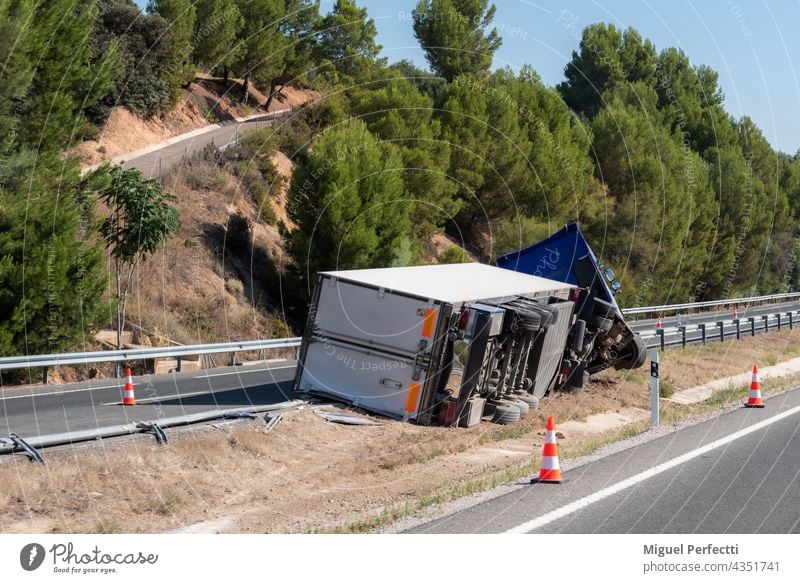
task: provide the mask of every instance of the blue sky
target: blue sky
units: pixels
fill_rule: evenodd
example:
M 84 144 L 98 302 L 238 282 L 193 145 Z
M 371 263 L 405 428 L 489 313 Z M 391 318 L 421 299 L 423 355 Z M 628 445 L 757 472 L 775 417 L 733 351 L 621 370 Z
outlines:
M 796 31 L 800 21 L 800 0 L 672 0 L 668 1 L 646 0 L 570 0 L 558 2 L 547 0 L 495 0 L 497 10 L 494 23 L 503 37 L 503 45 L 496 54 L 494 66 L 509 66 L 516 70 L 524 64 L 532 65 L 547 84 L 554 85 L 562 81 L 564 67 L 578 45 L 583 27 L 598 21 L 610 22 L 622 27 L 633 26 L 643 36 L 654 42 L 658 50 L 671 46 L 682 48 L 694 64 L 707 64 L 719 73 L 719 83 L 725 95 L 725 108 L 737 118 L 746 114 L 754 120 L 774 147 L 787 153 L 795 153 L 800 147 L 800 38 Z M 424 67 L 428 66 L 414 37 L 410 15 L 417 0 L 357 0 L 375 20 L 384 55 L 392 61 L 407 58 Z M 328 12 L 334 0 L 322 0 L 322 10 Z

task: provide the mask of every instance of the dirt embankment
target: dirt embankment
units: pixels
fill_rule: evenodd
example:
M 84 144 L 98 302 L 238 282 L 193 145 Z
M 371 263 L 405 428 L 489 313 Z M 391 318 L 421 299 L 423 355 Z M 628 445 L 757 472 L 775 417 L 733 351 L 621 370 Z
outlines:
M 77 452 L 48 455 L 47 466 L 36 466 L 22 460 L 0 466 L 0 532 L 156 532 L 194 525 L 189 532 L 299 532 L 330 529 L 359 530 L 365 524 L 383 524 L 396 514 L 495 484 L 512 471 L 531 471 L 539 459 L 546 416 L 554 416 L 563 435 L 559 440 L 561 457 L 584 454 L 608 439 L 608 435 L 566 422 L 609 411 L 642 430 L 647 417 L 648 391 L 645 369 L 623 373 L 601 374 L 582 395 L 557 394 L 542 401 L 542 408 L 511 427 L 485 423 L 469 429 L 423 427 L 387 420 L 380 427 L 357 427 L 328 424 L 310 409 L 289 413 L 270 433 L 263 433 L 261 419 L 216 427 L 198 427 L 173 435 L 169 446 L 156 447 L 145 436 L 133 442 L 114 441 Z M 770 364 L 798 356 L 796 333 L 786 331 L 753 338 L 665 352 L 661 358 L 662 379 L 674 389 L 687 388 L 714 379 L 746 371 L 753 363 Z M 685 406 L 663 402 L 663 423 L 690 413 L 704 414 L 703 405 Z M 763 385 L 767 396 L 780 384 L 771 380 Z M 741 398 L 746 400 L 746 388 L 741 389 Z

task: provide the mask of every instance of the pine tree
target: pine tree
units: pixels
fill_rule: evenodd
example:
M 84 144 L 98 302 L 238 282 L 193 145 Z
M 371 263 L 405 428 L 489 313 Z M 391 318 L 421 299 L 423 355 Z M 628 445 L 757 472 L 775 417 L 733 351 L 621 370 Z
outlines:
M 488 6 L 488 0 L 473 0 L 466 2 L 454 0 L 420 0 L 412 14 L 415 37 L 419 42 L 433 71 L 450 82 L 460 75 L 467 74 L 479 76 L 488 72 L 491 66 L 494 53 L 502 45 L 502 40 L 496 30 L 487 31 L 493 20 L 496 9 L 494 5 Z
M 46 3 L 0 2 L 0 43 L 11 43 L 8 64 L 0 74 L 0 119 L 5 135 L 0 160 L 0 352 L 7 354 L 35 354 L 73 349 L 89 332 L 98 318 L 105 281 L 102 272 L 102 248 L 97 242 L 94 210 L 90 195 L 92 178 L 81 180 L 76 161 L 61 155 L 60 150 L 75 142 L 84 121 L 83 110 L 112 88 L 113 50 L 99 67 L 93 65 L 88 39 L 97 12 L 94 2 L 55 1 Z
M 366 8 L 359 8 L 353 0 L 336 0 L 332 10 L 322 20 L 317 48 L 318 58 L 330 60 L 338 71 L 351 78 L 358 79 L 364 76 L 370 69 L 380 53 L 382 47 L 376 43 L 377 29 L 373 19 L 369 18 Z
M 372 134 L 398 147 L 403 160 L 405 185 L 409 195 L 417 201 L 413 217 L 415 232 L 422 240 L 458 213 L 460 202 L 454 199 L 455 184 L 447 178 L 446 170 L 450 160 L 450 145 L 440 139 L 442 133 L 440 121 L 433 118 L 433 103 L 430 97 L 421 93 L 411 82 L 399 78 L 389 80 L 379 88 L 369 86 L 355 90 L 351 94 L 352 109 L 367 125 Z
M 586 27 L 583 31 L 579 52 L 573 51 L 571 60 L 567 65 L 564 72 L 566 79 L 558 87 L 566 103 L 570 108 L 591 118 L 603 107 L 602 98 L 603 94 L 621 84 L 642 81 L 647 85 L 654 86 L 656 74 L 656 55 L 654 45 L 648 40 L 643 40 L 637 31 L 631 28 L 621 31 L 612 24 L 598 23 Z
M 238 6 L 234 0 L 199 0 L 196 4 L 196 16 L 192 38 L 193 52 L 193 60 L 198 66 L 208 70 L 229 67 L 235 60 L 237 56 L 236 41 L 243 24 L 243 20 Z
M 244 23 L 239 35 L 238 52 L 233 68 L 244 80 L 242 89 L 243 101 L 247 101 L 249 97 L 249 84 L 251 79 L 260 84 L 267 85 L 284 70 L 284 53 L 286 40 L 280 30 L 285 8 L 284 0 L 236 0 Z
M 307 296 L 313 288 L 317 272 L 323 270 L 383 267 L 392 265 L 400 255 L 406 254 L 412 202 L 406 194 L 402 178 L 402 159 L 396 147 L 379 141 L 371 135 L 363 122 L 356 120 L 325 131 L 315 142 L 308 157 L 300 161 L 294 171 L 290 193 L 290 217 L 299 227 L 289 236 L 289 248 L 297 266 L 297 274 L 304 283 L 303 294 Z
M 168 24 L 168 49 L 165 62 L 161 64 L 167 71 L 166 79 L 169 79 L 173 105 L 177 103 L 180 97 L 180 88 L 194 77 L 196 70 L 194 65 L 189 62 L 192 52 L 192 39 L 196 17 L 195 0 L 150 0 L 148 7 L 149 12 L 159 14 Z

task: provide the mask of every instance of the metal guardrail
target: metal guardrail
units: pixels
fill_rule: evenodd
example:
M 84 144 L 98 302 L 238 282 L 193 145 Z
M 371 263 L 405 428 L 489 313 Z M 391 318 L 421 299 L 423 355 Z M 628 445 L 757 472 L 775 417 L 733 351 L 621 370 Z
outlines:
M 720 307 L 724 306 L 776 301 L 795 299 L 800 298 L 800 292 L 791 292 L 793 293 L 778 294 L 740 298 L 736 298 L 724 300 L 688 303 L 656 306 L 626 308 L 621 310 L 624 315 L 632 315 L 648 313 L 660 313 L 685 310 L 693 310 L 712 307 Z
M 115 363 L 156 358 L 177 358 L 210 354 L 229 353 L 234 354 L 238 352 L 297 347 L 301 344 L 301 337 L 236 342 L 135 349 L 24 356 L 0 357 L 0 370 L 21 369 L 69 365 L 82 365 L 109 362 Z M 622 310 L 623 314 L 629 315 L 687 310 L 734 305 L 786 300 L 800 298 L 800 292 L 714 301 L 643 307 L 627 308 Z
M 301 337 L 290 338 L 268 339 L 236 342 L 135 349 L 130 349 L 76 353 L 54 354 L 4 357 L 0 358 L 0 371 L 14 369 L 70 365 L 81 365 L 105 362 L 120 362 L 169 357 L 175 358 L 208 354 L 231 353 L 272 349 L 298 347 L 301 343 Z
M 745 336 L 753 337 L 760 333 L 767 333 L 772 329 L 781 330 L 785 327 L 792 331 L 800 321 L 800 310 L 795 310 L 740 318 L 721 319 L 713 322 L 705 322 L 668 327 L 640 332 L 641 338 L 645 341 L 647 348 L 658 348 L 662 350 L 670 346 L 684 346 L 701 343 L 705 344 L 715 340 L 724 341 L 728 337 L 734 337 L 738 340 Z
M 267 405 L 260 405 L 231 409 L 220 409 L 173 417 L 159 419 L 154 421 L 136 422 L 87 430 L 28 437 L 24 439 L 13 433 L 7 438 L 0 437 L 0 454 L 25 453 L 33 460 L 44 463 L 43 458 L 37 449 L 72 444 L 140 433 L 154 433 L 158 444 L 167 443 L 166 433 L 162 432 L 164 428 L 181 426 L 227 418 L 235 418 L 240 414 L 284 411 L 297 408 L 305 402 L 300 400 L 290 400 L 282 403 Z

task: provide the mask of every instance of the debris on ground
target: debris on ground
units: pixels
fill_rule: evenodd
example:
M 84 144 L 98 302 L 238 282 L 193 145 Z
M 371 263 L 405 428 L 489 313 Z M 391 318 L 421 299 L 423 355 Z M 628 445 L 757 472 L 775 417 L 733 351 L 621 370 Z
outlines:
M 315 412 L 327 421 L 342 424 L 349 425 L 372 426 L 381 426 L 383 423 L 366 418 L 366 417 L 316 410 Z

